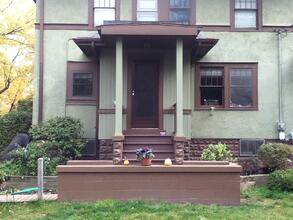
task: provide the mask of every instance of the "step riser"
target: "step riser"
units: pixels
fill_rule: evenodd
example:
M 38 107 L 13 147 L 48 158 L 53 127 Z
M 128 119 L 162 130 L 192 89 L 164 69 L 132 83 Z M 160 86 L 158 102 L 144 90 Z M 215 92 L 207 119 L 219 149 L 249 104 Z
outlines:
M 144 145 L 138 145 L 140 144 L 132 145 L 125 145 L 125 143 L 123 146 L 123 150 L 131 150 L 135 152 L 138 148 L 148 147 L 149 148 L 153 150 L 154 151 L 165 151 L 174 152 L 174 146 L 172 145 L 146 145 L 148 146 Z
M 125 138 L 125 142 L 138 143 L 145 143 L 149 142 L 162 143 L 172 143 L 172 138 L 168 136 L 153 136 L 147 137 L 149 136 L 144 137 L 130 136 L 126 136 Z
M 163 160 L 167 158 L 174 159 L 174 153 L 155 153 L 155 159 L 161 159 Z M 131 160 L 136 159 L 136 154 L 134 153 L 123 153 L 123 158 L 126 158 Z

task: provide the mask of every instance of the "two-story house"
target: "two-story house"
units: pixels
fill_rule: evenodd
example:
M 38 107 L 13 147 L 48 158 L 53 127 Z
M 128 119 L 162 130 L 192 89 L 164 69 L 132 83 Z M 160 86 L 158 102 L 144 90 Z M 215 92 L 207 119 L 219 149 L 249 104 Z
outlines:
M 255 156 L 258 146 L 267 140 L 290 138 L 293 128 L 293 0 L 87 0 L 37 0 L 36 43 L 36 66 L 34 112 L 33 117 L 35 123 L 57 116 L 72 116 L 80 119 L 83 123 L 85 131 L 84 137 L 89 140 L 84 156 L 88 158 L 113 159 L 118 164 L 125 157 L 131 159 L 135 157 L 135 149 L 139 146 L 149 146 L 153 148 L 158 159 L 173 158 L 180 164 L 185 159 L 197 159 L 203 148 L 211 143 L 224 142 L 231 148 L 236 156 Z

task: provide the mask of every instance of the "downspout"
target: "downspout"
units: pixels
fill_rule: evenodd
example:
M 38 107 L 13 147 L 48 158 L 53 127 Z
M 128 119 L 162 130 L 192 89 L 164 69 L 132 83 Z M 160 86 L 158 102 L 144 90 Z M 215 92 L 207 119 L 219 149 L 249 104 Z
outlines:
M 38 123 L 42 122 L 43 118 L 43 85 L 44 61 L 44 0 L 39 0 L 40 6 L 39 4 L 40 10 L 39 15 L 40 13 L 39 22 L 39 65 L 39 88 L 38 94 L 39 92 L 38 101 Z
M 281 46 L 282 38 L 283 38 L 287 36 L 287 30 L 285 29 L 276 29 L 275 31 L 277 34 L 277 53 L 278 73 L 278 118 L 277 129 L 279 133 L 279 138 L 280 140 L 284 140 L 286 136 L 285 131 L 285 126 L 283 110 L 283 85 L 282 66 L 282 44 Z

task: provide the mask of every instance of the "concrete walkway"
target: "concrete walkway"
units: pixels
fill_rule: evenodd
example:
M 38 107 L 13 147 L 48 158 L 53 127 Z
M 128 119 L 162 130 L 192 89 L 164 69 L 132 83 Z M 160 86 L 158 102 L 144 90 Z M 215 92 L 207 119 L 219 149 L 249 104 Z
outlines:
M 37 194 L 23 195 L 13 195 L 15 196 L 8 194 L 10 195 L 0 195 L 0 203 L 7 202 L 29 202 L 38 200 L 38 198 Z M 58 195 L 56 194 L 44 194 L 43 196 L 43 200 L 50 201 L 57 200 Z

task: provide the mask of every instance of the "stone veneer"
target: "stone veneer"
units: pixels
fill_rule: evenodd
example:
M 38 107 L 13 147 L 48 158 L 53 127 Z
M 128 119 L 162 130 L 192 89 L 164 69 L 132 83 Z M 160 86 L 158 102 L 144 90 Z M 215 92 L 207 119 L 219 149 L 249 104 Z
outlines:
M 238 139 L 191 139 L 185 143 L 185 154 L 184 159 L 187 160 L 198 160 L 201 156 L 203 150 L 210 144 L 217 144 L 220 142 L 227 145 L 230 149 L 235 157 L 239 157 L 240 155 L 240 140 Z
M 102 139 L 104 140 L 99 140 L 99 159 L 102 160 L 112 160 L 113 158 L 113 141 L 110 139 Z

